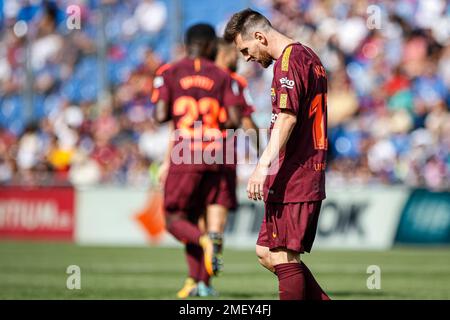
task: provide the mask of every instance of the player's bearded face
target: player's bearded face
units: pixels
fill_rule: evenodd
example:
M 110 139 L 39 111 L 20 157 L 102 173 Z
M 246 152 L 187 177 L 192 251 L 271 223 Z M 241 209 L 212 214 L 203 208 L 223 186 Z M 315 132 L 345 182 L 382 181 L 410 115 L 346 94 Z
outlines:
M 269 53 L 267 51 L 265 47 L 256 39 L 248 39 L 244 38 L 239 34 L 236 39 L 235 43 L 238 49 L 243 55 L 246 61 L 254 61 L 259 63 L 265 68 L 269 67 L 272 64 L 273 60 Z
M 269 55 L 267 51 L 259 49 L 259 56 L 257 59 L 258 62 L 265 68 L 269 67 L 272 64 L 273 60 L 271 56 Z
M 267 52 L 266 48 L 262 45 L 256 40 L 255 40 L 249 45 L 249 49 L 248 51 L 251 57 L 253 57 L 250 59 L 259 63 L 265 68 L 269 67 L 272 64 L 273 60 L 269 53 Z

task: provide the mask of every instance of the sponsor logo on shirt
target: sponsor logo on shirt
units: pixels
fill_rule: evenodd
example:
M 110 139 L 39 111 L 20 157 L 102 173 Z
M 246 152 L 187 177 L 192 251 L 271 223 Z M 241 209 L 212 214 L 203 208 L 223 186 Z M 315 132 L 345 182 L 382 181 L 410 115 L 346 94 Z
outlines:
M 271 98 L 273 103 L 275 102 L 276 98 L 276 93 L 274 88 L 271 88 Z
M 282 88 L 284 87 L 289 89 L 293 89 L 293 88 L 295 84 L 295 82 L 294 81 L 289 79 L 286 77 L 280 79 L 281 86 Z

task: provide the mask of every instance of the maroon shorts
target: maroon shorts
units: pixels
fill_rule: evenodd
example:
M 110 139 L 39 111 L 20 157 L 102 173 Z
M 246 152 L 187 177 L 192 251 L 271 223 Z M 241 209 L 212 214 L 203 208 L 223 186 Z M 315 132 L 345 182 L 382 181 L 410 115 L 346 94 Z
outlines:
M 268 247 L 270 250 L 278 248 L 285 248 L 299 253 L 310 252 L 314 241 L 322 201 L 312 201 L 314 202 L 290 203 L 265 203 L 265 215 L 260 230 L 257 242 L 258 245 Z
M 219 188 L 221 180 L 221 174 L 217 172 L 206 171 L 202 172 L 169 172 L 166 179 L 164 190 L 164 207 L 166 214 L 184 214 L 190 218 L 194 215 L 201 215 L 208 205 L 216 203 L 219 193 Z
M 218 195 L 215 204 L 221 205 L 225 207 L 229 210 L 235 210 L 237 207 L 236 187 L 237 183 L 236 171 L 231 169 L 229 170 L 227 169 L 221 172 L 221 176 Z

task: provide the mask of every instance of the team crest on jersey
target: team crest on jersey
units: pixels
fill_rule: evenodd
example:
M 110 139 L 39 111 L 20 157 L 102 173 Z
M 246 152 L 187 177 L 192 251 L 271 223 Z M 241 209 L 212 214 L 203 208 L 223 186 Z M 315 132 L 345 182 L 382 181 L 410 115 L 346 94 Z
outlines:
M 280 79 L 281 86 L 282 88 L 284 87 L 289 89 L 293 89 L 293 88 L 295 84 L 295 82 L 294 81 L 287 78 L 288 77 L 284 77 Z
M 274 103 L 276 99 L 276 95 L 275 90 L 274 88 L 271 88 L 271 98 L 273 103 Z
M 164 83 L 164 81 L 163 77 L 159 76 L 157 76 L 156 78 L 155 76 L 153 83 L 153 87 L 156 89 L 160 88 Z

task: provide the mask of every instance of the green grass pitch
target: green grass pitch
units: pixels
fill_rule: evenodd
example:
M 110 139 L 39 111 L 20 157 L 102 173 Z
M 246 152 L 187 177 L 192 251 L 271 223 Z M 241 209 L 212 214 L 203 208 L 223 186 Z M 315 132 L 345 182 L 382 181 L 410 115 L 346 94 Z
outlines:
M 182 248 L 131 247 L 84 247 L 71 244 L 0 241 L 0 299 L 175 299 L 175 293 L 182 285 L 187 272 Z M 315 250 L 310 254 L 304 256 L 304 260 L 310 268 L 323 288 L 329 293 L 332 299 L 450 299 L 450 251 L 449 247 L 437 248 L 396 248 L 387 252 L 371 251 L 327 251 Z M 226 249 L 224 254 L 225 262 L 224 274 L 213 280 L 214 287 L 221 293 L 218 299 L 277 299 L 277 284 L 276 277 L 258 265 L 253 251 L 245 251 Z M 78 265 L 81 269 L 81 290 L 66 289 L 66 270 L 69 265 Z M 369 265 L 378 265 L 381 269 L 381 290 L 369 290 L 365 284 L 369 276 L 366 272 Z

